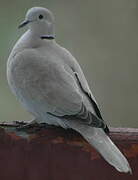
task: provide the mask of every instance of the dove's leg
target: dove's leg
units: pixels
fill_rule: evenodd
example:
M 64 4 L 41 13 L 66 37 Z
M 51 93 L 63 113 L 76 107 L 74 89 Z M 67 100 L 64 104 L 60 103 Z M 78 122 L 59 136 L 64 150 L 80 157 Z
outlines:
M 40 130 L 42 128 L 49 128 L 47 129 L 52 128 L 56 127 L 54 125 L 50 125 L 46 123 L 37 123 L 40 122 L 36 119 L 38 118 L 35 118 L 30 121 L 25 122 L 21 121 L 16 121 L 16 123 L 15 121 L 16 125 L 20 125 L 16 128 L 18 131 L 30 130 L 28 129 L 34 129 L 34 132 L 36 130 Z
M 23 121 L 15 121 L 16 125 L 18 125 L 17 128 L 17 130 L 24 130 L 30 128 L 31 128 L 37 125 L 37 122 L 35 117 L 34 119 L 33 119 L 30 121 L 25 122 Z

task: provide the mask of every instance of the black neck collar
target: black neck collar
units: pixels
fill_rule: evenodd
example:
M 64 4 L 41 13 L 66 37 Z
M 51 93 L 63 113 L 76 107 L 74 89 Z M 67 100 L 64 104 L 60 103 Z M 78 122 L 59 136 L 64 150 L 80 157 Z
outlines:
M 52 40 L 56 38 L 55 37 L 51 35 L 44 35 L 39 38 L 44 39 Z

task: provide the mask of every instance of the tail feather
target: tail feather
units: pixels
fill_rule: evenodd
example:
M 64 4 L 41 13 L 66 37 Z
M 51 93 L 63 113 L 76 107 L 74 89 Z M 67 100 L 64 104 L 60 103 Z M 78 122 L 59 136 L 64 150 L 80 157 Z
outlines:
M 80 124 L 76 123 L 78 122 L 68 122 L 68 126 L 73 129 L 77 131 L 93 146 L 103 157 L 107 162 L 113 166 L 120 172 L 128 173 L 129 171 L 132 175 L 132 171 L 128 162 L 124 155 L 123 155 L 117 147 L 111 140 L 103 130 L 99 128 L 95 128 Z

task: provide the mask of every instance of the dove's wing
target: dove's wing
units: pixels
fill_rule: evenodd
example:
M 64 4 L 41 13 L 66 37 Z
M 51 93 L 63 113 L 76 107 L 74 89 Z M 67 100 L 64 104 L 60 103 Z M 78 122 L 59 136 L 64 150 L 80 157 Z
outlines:
M 80 66 L 74 57 L 70 58 L 73 60 L 72 63 L 72 68 L 75 74 L 77 80 L 82 90 L 89 100 L 91 104 L 91 107 L 95 113 L 98 117 L 98 118 L 103 119 L 98 105 L 95 98 L 92 93 L 89 87 L 88 83 L 82 70 Z M 109 133 L 109 129 L 106 125 L 105 132 Z
M 87 108 L 84 103 L 84 97 L 81 93 L 81 87 L 78 85 L 76 77 L 74 73 L 74 76 L 65 70 L 64 66 L 60 66 L 59 64 L 53 64 L 54 67 L 53 68 L 55 79 L 55 81 L 53 81 L 54 87 L 55 88 L 51 88 L 52 98 L 54 95 L 54 102 L 53 99 L 51 102 L 51 97 L 51 96 L 48 97 L 52 104 L 52 107 L 54 107 L 54 112 L 47 112 L 53 115 L 72 120 L 77 120 L 82 122 L 80 123 L 85 123 L 94 127 L 98 127 L 105 128 L 106 125 L 104 123 L 101 119 L 96 116 L 91 112 L 87 110 Z
M 74 73 L 76 81 L 79 87 L 80 90 L 81 88 L 81 94 L 83 94 L 83 102 L 87 108 L 87 110 L 90 109 L 88 110 L 95 114 L 98 118 L 104 121 L 100 112 L 100 110 L 95 98 L 92 93 L 89 87 L 88 83 L 82 70 L 76 59 L 73 57 L 71 53 L 64 48 L 62 49 L 68 58 L 66 61 L 66 62 L 70 67 Z M 105 129 L 104 129 L 106 133 L 109 133 L 109 129 L 106 124 L 106 126 Z
M 69 64 L 71 67 L 73 71 L 74 72 L 78 82 L 81 87 L 82 90 L 90 101 L 94 111 L 95 111 L 96 115 L 101 119 L 102 119 L 102 117 L 97 103 L 95 98 L 92 93 L 89 87 L 88 83 L 82 70 L 79 64 L 75 58 L 66 50 L 65 50 L 68 55 L 70 58 L 69 57 L 70 61 L 70 64 Z

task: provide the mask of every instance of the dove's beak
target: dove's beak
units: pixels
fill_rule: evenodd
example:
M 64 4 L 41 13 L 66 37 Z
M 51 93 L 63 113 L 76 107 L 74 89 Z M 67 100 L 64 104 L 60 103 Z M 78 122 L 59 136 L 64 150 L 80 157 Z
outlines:
M 31 22 L 29 20 L 25 20 L 17 27 L 20 28 L 21 28 L 25 26 L 29 23 Z

